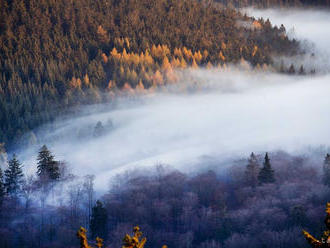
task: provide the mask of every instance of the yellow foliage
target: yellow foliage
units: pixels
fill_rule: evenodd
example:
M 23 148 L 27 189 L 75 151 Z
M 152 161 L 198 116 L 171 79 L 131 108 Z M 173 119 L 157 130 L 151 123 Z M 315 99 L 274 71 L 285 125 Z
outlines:
M 127 52 L 125 48 L 123 49 L 122 58 L 124 62 L 128 62 L 129 58 L 129 54 Z
M 168 58 L 167 57 L 166 55 L 163 59 L 162 65 L 162 69 L 165 70 L 167 70 L 171 68 L 171 65 Z
M 252 56 L 253 58 L 256 54 L 258 50 L 258 46 L 254 45 L 254 47 L 252 52 Z
M 192 62 L 192 68 L 195 68 L 193 69 L 198 68 L 198 66 L 195 60 L 195 57 Z
M 135 65 L 136 67 L 140 62 L 140 56 L 137 54 L 133 53 L 131 54 L 130 54 L 129 58 L 129 62 Z
M 157 70 L 154 75 L 153 78 L 153 85 L 162 85 L 164 82 L 163 77 L 159 70 Z
M 203 58 L 204 60 L 208 57 L 209 53 L 207 50 L 204 50 L 203 53 Z
M 221 50 L 219 53 L 219 59 L 224 62 L 226 60 L 224 55 L 223 54 Z
M 130 48 L 130 43 L 129 38 L 126 37 L 125 40 L 126 45 L 129 50 Z
M 77 236 L 80 241 L 80 248 L 91 248 L 88 244 L 86 233 L 87 232 L 85 228 L 81 227 L 80 228 L 77 233 Z
M 175 48 L 174 51 L 174 55 L 180 58 L 183 56 L 182 52 L 180 48 Z
M 113 48 L 110 54 L 112 57 L 118 60 L 121 58 L 121 54 L 119 53 L 118 52 L 116 48 Z
M 326 228 L 327 228 L 326 231 L 324 231 L 322 236 L 320 240 L 318 240 L 306 231 L 304 230 L 302 231 L 305 238 L 312 247 L 315 248 L 329 247 L 330 239 L 330 203 L 327 203 L 326 207 L 326 211 L 327 215 L 325 220 Z
M 140 240 L 141 236 L 142 236 L 142 232 L 141 232 L 139 227 L 137 225 L 133 230 L 134 234 L 135 235 L 131 236 L 128 234 L 126 234 L 123 240 L 123 244 L 122 248 L 143 248 L 146 242 L 146 238 L 145 237 Z
M 103 239 L 102 238 L 96 237 L 96 245 L 98 248 L 102 248 L 103 246 Z
M 70 87 L 73 88 L 81 88 L 82 83 L 80 79 L 81 78 L 77 78 L 73 77 L 69 83 Z
M 180 67 L 181 63 L 179 59 L 175 58 L 173 60 L 172 58 L 171 64 L 173 68 Z
M 122 248 L 144 248 L 145 245 L 147 240 L 144 236 L 142 239 L 142 232 L 141 232 L 139 227 L 137 226 L 133 228 L 133 232 L 134 234 L 135 235 L 131 236 L 127 233 L 123 239 L 123 241 Z M 85 228 L 81 227 L 80 228 L 77 233 L 77 236 L 80 242 L 80 248 L 93 248 L 88 244 L 87 235 L 87 231 Z M 103 241 L 105 241 L 101 238 L 97 237 L 96 240 L 96 245 L 98 248 L 102 248 L 103 246 Z M 162 248 L 167 248 L 167 246 L 163 244 Z
M 180 65 L 180 67 L 184 69 L 185 68 L 187 67 L 187 64 L 185 60 L 183 59 L 185 58 L 181 58 Z
M 186 48 L 187 47 L 183 47 L 183 53 L 185 56 L 185 58 L 189 60 L 193 57 L 192 52 L 191 50 Z
M 154 63 L 153 59 L 147 51 L 145 54 L 144 60 L 146 65 L 152 65 Z
M 90 82 L 87 72 L 84 77 L 84 81 L 83 79 L 85 86 L 89 86 Z
M 200 51 L 196 52 L 194 54 L 194 56 L 193 56 L 197 63 L 200 63 L 203 58 L 203 57 Z

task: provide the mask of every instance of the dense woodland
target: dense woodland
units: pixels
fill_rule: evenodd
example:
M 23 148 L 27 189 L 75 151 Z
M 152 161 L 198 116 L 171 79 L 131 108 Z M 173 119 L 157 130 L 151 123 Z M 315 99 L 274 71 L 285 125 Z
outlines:
M 220 7 L 224 7 L 239 8 L 248 7 L 252 6 L 260 8 L 279 7 L 300 7 L 298 8 L 305 7 L 330 7 L 330 0 L 215 0 L 215 2 L 220 3 Z
M 16 144 L 25 133 L 24 144 L 35 143 L 37 137 L 30 131 L 44 123 L 50 122 L 59 115 L 66 113 L 69 109 L 84 104 L 111 101 L 123 91 L 127 92 L 152 90 L 177 81 L 176 69 L 204 67 L 215 67 L 222 71 L 228 64 L 249 62 L 253 67 L 261 69 L 273 68 L 283 72 L 295 72 L 286 68 L 277 68 L 272 61 L 272 56 L 277 55 L 289 56 L 300 52 L 297 41 L 287 39 L 285 27 L 273 27 L 268 20 L 257 20 L 243 15 L 233 9 L 216 8 L 213 4 L 191 0 L 164 0 L 160 1 L 148 0 L 127 0 L 123 1 L 113 0 L 96 1 L 90 0 L 70 1 L 38 0 L 0 0 L 0 143 L 5 142 L 8 148 Z
M 66 164 L 57 160 L 47 147 L 43 146 L 36 155 L 35 175 L 24 175 L 21 168 L 28 165 L 21 164 L 18 157 L 14 156 L 9 159 L 7 169 L 0 172 L 0 246 L 4 248 L 15 247 L 78 247 L 76 232 L 82 225 L 88 229 L 88 238 L 91 242 L 98 236 L 103 238 L 107 247 L 120 247 L 124 235 L 131 232 L 133 226 L 140 225 L 148 239 L 146 247 L 162 247 L 165 243 L 168 247 L 259 248 L 269 248 L 290 247 L 305 248 L 309 247 L 302 234 L 302 229 L 306 229 L 318 238 L 324 228 L 324 207 L 330 196 L 330 157 L 328 153 L 322 163 L 322 156 L 317 153 L 307 156 L 294 156 L 281 152 L 266 154 L 252 154 L 247 158 L 229 163 L 225 171 L 217 172 L 217 167 L 210 171 L 206 162 L 204 171 L 193 174 L 186 174 L 168 167 L 159 165 L 152 169 L 142 169 L 129 171 L 111 179 L 109 191 L 102 196 L 94 194 L 94 175 L 89 175 L 79 178 L 69 173 Z

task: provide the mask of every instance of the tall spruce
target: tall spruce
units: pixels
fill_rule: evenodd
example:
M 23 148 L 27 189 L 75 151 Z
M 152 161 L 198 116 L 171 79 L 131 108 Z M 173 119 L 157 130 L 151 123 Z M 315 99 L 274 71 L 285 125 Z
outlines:
M 263 167 L 260 171 L 258 176 L 258 180 L 260 185 L 268 183 L 273 183 L 275 182 L 274 171 L 271 166 L 270 160 L 267 152 L 264 159 Z
M 60 178 L 60 173 L 59 162 L 55 160 L 54 161 L 54 157 L 48 149 L 46 145 L 43 145 L 40 150 L 38 155 L 37 162 L 37 174 L 40 178 L 44 179 L 57 180 Z
M 252 187 L 255 188 L 258 184 L 258 178 L 260 167 L 259 169 L 259 164 L 257 160 L 257 158 L 253 152 L 252 152 L 249 159 L 248 160 L 248 165 L 246 166 L 245 175 L 245 181 L 247 185 Z
M 326 156 L 324 160 L 323 167 L 323 183 L 328 186 L 330 187 L 330 154 L 326 154 Z
M 1 167 L 0 168 L 0 206 L 2 205 L 5 195 L 6 195 L 4 182 L 3 173 Z
M 90 227 L 92 235 L 92 238 L 100 237 L 105 238 L 107 234 L 107 222 L 108 218 L 106 209 L 103 205 L 101 201 L 97 200 L 96 204 L 92 209 L 92 217 L 90 223 Z
M 8 169 L 6 169 L 4 173 L 5 175 L 5 181 L 4 185 L 7 193 L 12 196 L 16 196 L 20 193 L 24 178 L 24 176 L 21 165 L 15 154 L 14 154 L 12 159 L 8 162 Z

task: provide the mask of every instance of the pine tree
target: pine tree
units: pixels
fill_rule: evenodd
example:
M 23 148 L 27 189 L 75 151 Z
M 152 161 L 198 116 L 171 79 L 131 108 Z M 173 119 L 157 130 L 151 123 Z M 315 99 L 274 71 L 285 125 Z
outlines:
M 257 186 L 258 182 L 258 176 L 260 168 L 258 163 L 257 158 L 253 152 L 252 152 L 249 159 L 248 160 L 248 165 L 246 166 L 245 177 L 246 184 L 254 188 L 255 187 Z
M 54 157 L 48 149 L 46 145 L 43 145 L 39 152 L 37 160 L 37 175 L 41 178 L 46 178 L 52 180 L 57 180 L 61 177 L 60 176 L 59 162 L 54 160 Z
M 270 160 L 268 154 L 269 153 L 266 153 L 263 165 L 263 167 L 260 171 L 258 177 L 259 184 L 273 183 L 275 182 L 274 171 L 271 166 Z
M 105 131 L 105 127 L 104 129 L 102 122 L 100 121 L 99 120 L 94 128 L 93 136 L 95 137 L 99 137 L 103 135 L 104 135 Z
M 16 196 L 20 193 L 24 175 L 22 169 L 20 162 L 17 159 L 16 155 L 14 154 L 13 158 L 9 161 L 7 170 L 5 170 L 5 181 L 4 185 L 6 189 L 6 191 L 9 195 Z
M 330 154 L 327 154 L 324 161 L 323 166 L 323 183 L 328 186 L 330 187 Z
M 90 225 L 91 232 L 92 234 L 92 238 L 94 238 L 98 236 L 101 237 L 106 237 L 107 231 L 107 212 L 101 201 L 97 200 L 96 204 L 92 209 L 92 215 Z
M 5 196 L 6 195 L 4 181 L 3 174 L 1 168 L 0 169 L 0 208 L 2 204 Z

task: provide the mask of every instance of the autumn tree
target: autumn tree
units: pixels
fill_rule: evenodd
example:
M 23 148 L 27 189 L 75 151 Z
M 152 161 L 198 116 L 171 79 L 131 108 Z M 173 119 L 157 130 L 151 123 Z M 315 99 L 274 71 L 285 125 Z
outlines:
M 7 170 L 5 170 L 5 183 L 4 185 L 8 194 L 12 196 L 16 196 L 20 193 L 23 181 L 23 177 L 24 177 L 22 169 L 21 164 L 18 160 L 15 154 L 14 154 L 13 158 L 9 161 Z
M 264 159 L 263 167 L 260 171 L 258 177 L 259 184 L 275 183 L 274 171 L 271 166 L 270 160 L 267 152 Z
M 246 167 L 245 174 L 245 180 L 247 185 L 252 187 L 255 188 L 258 184 L 258 180 L 259 170 L 260 170 L 256 155 L 252 152 L 249 159 L 248 158 L 248 163 Z
M 59 161 L 54 160 L 54 156 L 52 154 L 48 149 L 46 145 L 43 145 L 39 151 L 39 152 L 37 160 L 37 173 L 38 177 L 44 179 L 48 179 L 52 181 L 58 180 L 59 179 L 61 175 L 60 174 Z

